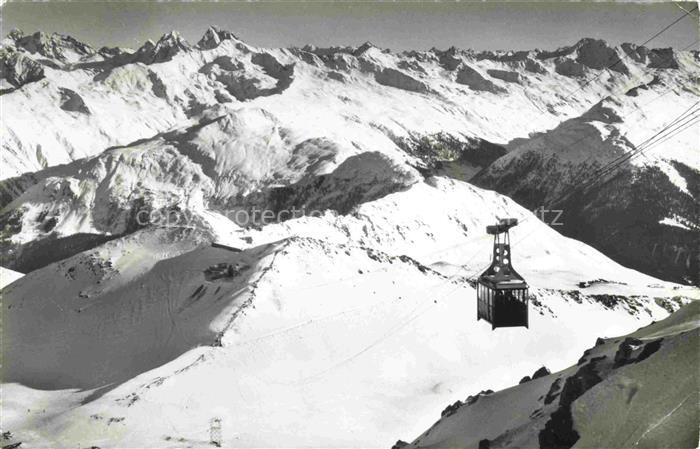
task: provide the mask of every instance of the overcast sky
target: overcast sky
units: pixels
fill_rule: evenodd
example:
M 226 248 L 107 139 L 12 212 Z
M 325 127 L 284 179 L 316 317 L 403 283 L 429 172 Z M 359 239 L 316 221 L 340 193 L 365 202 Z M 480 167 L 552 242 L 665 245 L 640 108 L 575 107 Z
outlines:
M 411 2 L 372 2 L 364 1 L 342 2 L 322 1 L 302 2 L 281 0 L 273 2 L 159 3 L 80 2 L 66 3 L 7 3 L 1 10 L 3 36 L 13 28 L 19 28 L 28 34 L 38 30 L 68 34 L 97 47 L 104 45 L 138 47 L 147 39 L 155 40 L 167 31 L 178 30 L 188 41 L 196 42 L 211 23 L 232 31 L 243 40 L 253 45 L 267 47 L 314 45 L 358 45 L 368 40 L 381 47 L 399 50 L 457 47 L 479 49 L 511 49 L 554 48 L 574 43 L 582 37 L 602 38 L 615 45 L 624 42 L 642 42 L 683 14 L 681 8 L 671 3 L 529 3 Z M 687 17 L 655 40 L 648 46 L 683 48 L 698 39 L 697 17 Z M 686 3 L 680 5 L 689 11 L 697 4 Z

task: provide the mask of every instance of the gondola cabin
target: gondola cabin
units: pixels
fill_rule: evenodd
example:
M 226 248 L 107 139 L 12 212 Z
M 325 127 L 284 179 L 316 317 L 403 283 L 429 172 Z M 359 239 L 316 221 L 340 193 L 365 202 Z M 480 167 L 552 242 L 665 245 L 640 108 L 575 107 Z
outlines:
M 528 286 L 526 282 L 513 268 L 511 264 L 511 253 L 509 233 L 509 229 L 518 224 L 517 219 L 500 219 L 497 225 L 487 226 L 487 233 L 494 236 L 493 254 L 492 262 L 489 268 L 479 277 L 477 287 L 477 320 L 483 319 L 491 323 L 493 329 L 501 327 L 528 327 Z

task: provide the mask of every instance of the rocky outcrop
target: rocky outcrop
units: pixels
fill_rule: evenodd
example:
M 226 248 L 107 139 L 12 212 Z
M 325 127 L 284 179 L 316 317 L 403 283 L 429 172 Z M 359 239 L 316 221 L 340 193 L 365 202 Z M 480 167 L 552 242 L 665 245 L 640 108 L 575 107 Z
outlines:
M 128 50 L 120 47 L 111 47 L 103 46 L 96 52 L 101 56 L 106 59 L 116 58 L 131 54 Z
M 532 380 L 537 379 L 548 375 L 551 374 L 550 370 L 543 366 L 542 367 L 535 371 L 532 376 Z
M 359 63 L 358 59 L 354 56 L 349 54 L 342 53 L 338 54 L 335 54 L 322 58 L 326 66 L 334 70 L 349 71 L 352 69 L 359 68 Z
M 519 84 L 522 83 L 522 77 L 519 73 L 511 71 L 494 69 L 490 69 L 486 71 L 491 77 L 495 78 L 511 83 L 515 83 Z
M 275 88 L 277 93 L 281 92 L 292 84 L 294 73 L 294 63 L 286 65 L 279 62 L 276 57 L 269 53 L 264 52 L 262 53 L 254 53 L 251 57 L 251 62 L 262 68 L 263 71 L 269 76 L 277 80 L 277 84 Z
M 373 48 L 377 48 L 375 45 L 368 41 L 364 42 L 364 43 L 353 50 L 352 49 L 352 54 L 357 57 L 361 56 L 369 50 Z
M 242 60 L 235 60 L 228 56 L 220 56 L 200 69 L 200 73 L 206 74 L 209 78 L 217 81 L 224 85 L 227 92 L 239 101 L 245 101 L 264 96 L 274 95 L 287 88 L 292 81 L 293 67 L 283 66 L 279 63 L 275 64 L 258 57 L 256 61 L 263 65 L 262 70 L 251 70 Z M 263 70 L 267 67 L 271 74 L 279 76 L 279 79 L 269 75 Z
M 579 369 L 574 375 L 566 379 L 559 398 L 559 407 L 551 414 L 550 418 L 546 423 L 544 429 L 540 431 L 539 437 L 540 449 L 552 449 L 569 448 L 573 446 L 578 440 L 580 436 L 574 428 L 571 408 L 571 404 L 588 390 L 603 380 L 596 368 L 596 363 L 601 359 L 594 359 Z
M 212 49 L 218 47 L 221 42 L 225 40 L 238 40 L 237 36 L 230 32 L 226 30 L 222 30 L 215 26 L 210 26 L 204 34 L 202 38 L 198 42 L 196 47 L 203 50 Z
M 425 93 L 429 91 L 428 86 L 424 83 L 399 70 L 391 68 L 385 68 L 375 74 L 375 78 L 376 82 L 383 85 L 418 93 Z
M 84 101 L 81 96 L 74 91 L 66 88 L 59 88 L 60 99 L 61 101 L 60 108 L 66 111 L 72 112 L 76 112 L 85 114 L 89 114 L 90 112 Z
M 630 43 L 623 43 L 621 46 L 622 49 L 629 58 L 638 63 L 644 63 L 647 61 L 647 57 L 649 50 L 645 47 Z
M 477 71 L 466 64 L 462 64 L 459 68 L 455 81 L 460 84 L 468 86 L 471 90 L 478 91 L 483 91 L 493 93 L 503 93 L 505 90 L 485 78 Z
M 655 49 L 651 49 L 633 44 L 625 43 L 620 46 L 627 56 L 635 62 L 644 64 L 645 62 L 649 68 L 666 69 L 678 69 L 679 67 L 675 51 L 671 48 Z
M 135 55 L 135 60 L 147 64 L 161 63 L 171 60 L 177 54 L 181 52 L 191 51 L 190 46 L 184 38 L 182 38 L 178 32 L 172 31 L 162 36 L 155 45 L 150 39 L 141 47 L 137 51 Z
M 335 71 L 329 71 L 327 75 L 328 78 L 337 81 L 341 82 L 345 82 L 347 78 L 342 73 Z
M 453 71 L 457 69 L 463 61 L 458 55 L 458 50 L 454 47 L 450 47 L 448 50 L 444 51 L 433 50 L 438 57 L 439 64 L 446 70 Z
M 13 40 L 17 48 L 21 48 L 30 53 L 65 62 L 75 57 L 80 58 L 88 57 L 96 54 L 95 50 L 88 45 L 79 41 L 72 37 L 55 33 L 49 34 L 42 32 L 37 32 L 31 35 L 25 35 L 19 30 L 14 30 L 7 36 Z
M 609 69 L 624 74 L 628 74 L 629 70 L 614 48 L 610 47 L 605 41 L 593 39 L 582 39 L 577 45 L 577 61 L 587 67 L 598 70 Z
M 679 67 L 676 57 L 675 53 L 672 48 L 666 48 L 664 49 L 654 49 L 650 50 L 648 54 L 649 62 L 648 66 L 651 68 L 666 69 L 678 69 Z
M 152 91 L 155 96 L 163 99 L 167 98 L 167 88 L 165 84 L 162 79 L 158 75 L 158 74 L 151 70 L 149 70 L 147 75 L 152 87 Z
M 523 66 L 525 70 L 533 73 L 540 74 L 545 74 L 548 72 L 547 71 L 540 63 L 535 60 L 531 58 L 527 58 L 524 62 Z
M 43 66 L 35 61 L 11 48 L 0 49 L 0 77 L 4 79 L 11 85 L 17 88 L 29 83 L 42 79 L 45 75 Z
M 562 58 L 555 61 L 555 71 L 561 75 L 569 77 L 580 77 L 584 76 L 586 72 L 586 68 L 583 64 L 569 58 Z

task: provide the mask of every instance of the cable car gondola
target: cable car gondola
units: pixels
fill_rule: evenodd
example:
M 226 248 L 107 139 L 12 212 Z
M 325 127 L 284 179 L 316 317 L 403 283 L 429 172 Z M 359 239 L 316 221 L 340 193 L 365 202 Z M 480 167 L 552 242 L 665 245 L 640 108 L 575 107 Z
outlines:
M 494 235 L 493 258 L 490 267 L 479 277 L 477 287 L 477 321 L 482 318 L 492 324 L 492 330 L 501 327 L 528 327 L 528 284 L 513 268 L 511 264 L 512 256 L 510 246 L 509 229 L 519 224 L 516 218 L 500 219 L 498 224 L 487 226 L 487 234 Z

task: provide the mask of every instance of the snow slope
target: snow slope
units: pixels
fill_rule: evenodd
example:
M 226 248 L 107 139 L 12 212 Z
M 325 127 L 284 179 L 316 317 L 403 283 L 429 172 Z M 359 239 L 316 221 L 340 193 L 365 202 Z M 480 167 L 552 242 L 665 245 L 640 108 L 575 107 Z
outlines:
M 213 438 L 226 447 L 294 446 L 351 447 L 387 447 L 411 423 L 414 434 L 429 425 L 433 411 L 461 391 L 509 385 L 518 379 L 515 373 L 534 370 L 541 363 L 560 368 L 598 336 L 625 332 L 665 315 L 698 292 L 659 281 L 620 266 L 580 242 L 562 237 L 508 198 L 451 179 L 436 178 L 358 206 L 351 214 L 299 218 L 255 229 L 241 229 L 213 211 L 202 215 L 207 226 L 193 230 L 150 227 L 32 272 L 3 291 L 5 383 L 4 425 L 18 441 L 37 447 L 74 447 L 79 444 L 106 447 L 206 447 Z M 531 232 L 535 236 L 515 245 L 514 265 L 531 281 L 535 298 L 530 328 L 493 332 L 486 323 L 475 321 L 475 291 L 463 276 L 446 276 L 426 265 L 447 271 L 456 266 L 472 272 L 485 259 L 489 242 L 481 229 L 500 213 L 525 219 L 521 228 L 515 228 L 514 241 Z M 241 248 L 240 252 L 208 245 L 211 240 Z M 608 279 L 583 288 L 577 282 Z M 508 360 L 512 370 L 502 370 L 502 360 Z
M 642 328 L 625 336 L 601 339 L 582 356 L 576 365 L 564 370 L 530 380 L 505 390 L 476 395 L 443 412 L 443 417 L 410 444 L 398 444 L 394 447 L 416 448 L 449 447 L 477 448 L 490 447 L 557 447 L 594 448 L 660 447 L 695 448 L 698 441 L 698 351 L 699 306 L 696 302 L 684 307 L 662 321 Z
M 0 267 L 0 288 L 4 288 L 5 286 L 10 284 L 24 275 L 18 272 L 13 271 L 2 267 Z

